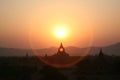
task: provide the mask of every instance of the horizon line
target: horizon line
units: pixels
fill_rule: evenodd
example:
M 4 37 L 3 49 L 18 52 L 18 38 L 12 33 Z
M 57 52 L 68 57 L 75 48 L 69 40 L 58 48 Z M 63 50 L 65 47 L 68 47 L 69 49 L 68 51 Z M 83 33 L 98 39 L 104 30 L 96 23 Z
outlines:
M 85 48 L 94 47 L 92 48 L 97 47 L 102 47 L 100 48 L 104 47 L 111 46 L 111 45 L 120 44 L 120 42 L 116 42 L 116 43 L 109 44 L 104 46 L 96 45 L 98 46 L 89 46 L 83 47 L 71 46 L 67 46 L 64 48 L 72 47 L 81 48 Z M 0 46 L 0 48 L 4 48 L 13 49 L 31 49 L 33 48 L 28 48 L 16 47 L 6 47 Z M 52 47 L 39 48 L 34 48 L 37 49 L 43 49 L 54 48 L 58 48 L 54 46 L 50 46 Z

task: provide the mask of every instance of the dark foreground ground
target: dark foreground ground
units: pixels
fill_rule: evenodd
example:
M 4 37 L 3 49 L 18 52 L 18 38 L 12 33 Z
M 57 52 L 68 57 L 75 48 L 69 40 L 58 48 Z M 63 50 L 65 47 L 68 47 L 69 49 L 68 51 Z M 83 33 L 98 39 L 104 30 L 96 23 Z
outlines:
M 110 56 L 98 57 L 100 56 L 87 56 L 86 58 L 77 64 L 73 66 L 66 68 L 54 68 L 44 64 L 40 60 L 35 57 L 0 57 L 0 80 L 120 80 L 120 57 Z

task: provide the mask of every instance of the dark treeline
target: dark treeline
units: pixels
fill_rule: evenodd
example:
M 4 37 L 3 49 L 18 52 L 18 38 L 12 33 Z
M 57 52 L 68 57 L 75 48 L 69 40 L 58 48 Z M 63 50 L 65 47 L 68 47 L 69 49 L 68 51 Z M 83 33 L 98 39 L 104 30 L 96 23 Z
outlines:
M 4 57 L 0 57 L 0 80 L 120 80 L 120 57 L 114 56 L 106 56 L 101 55 L 97 56 L 86 56 L 82 61 L 75 65 L 67 68 L 55 68 L 47 65 L 42 62 L 36 57 Z

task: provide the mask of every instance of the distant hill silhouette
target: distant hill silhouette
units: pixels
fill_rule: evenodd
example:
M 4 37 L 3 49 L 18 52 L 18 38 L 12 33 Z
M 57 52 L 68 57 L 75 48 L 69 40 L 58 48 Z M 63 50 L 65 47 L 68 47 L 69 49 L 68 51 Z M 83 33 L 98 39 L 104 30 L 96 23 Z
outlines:
M 120 56 L 120 43 L 117 43 L 115 44 L 103 47 L 91 47 L 91 49 L 89 53 L 87 54 L 90 55 L 97 55 L 99 52 L 100 48 L 102 48 L 104 53 L 107 55 L 111 55 Z M 30 56 L 35 56 L 35 55 L 31 49 L 22 49 L 8 48 L 0 48 L 0 56 L 25 56 L 26 54 L 26 53 Z M 66 47 L 66 52 L 69 53 L 70 56 L 78 56 L 82 54 L 82 52 L 83 52 L 88 48 L 82 48 L 74 47 L 70 46 L 72 47 Z M 36 49 L 39 54 L 43 56 L 46 54 L 48 55 L 52 55 L 56 53 L 57 52 L 57 48 L 55 47 L 51 47 L 51 48 L 37 49 Z

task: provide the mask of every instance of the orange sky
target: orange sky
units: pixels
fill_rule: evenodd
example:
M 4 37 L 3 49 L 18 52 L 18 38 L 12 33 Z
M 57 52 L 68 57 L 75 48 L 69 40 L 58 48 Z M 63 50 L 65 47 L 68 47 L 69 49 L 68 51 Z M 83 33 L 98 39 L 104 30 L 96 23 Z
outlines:
M 120 4 L 120 0 L 5 0 L 7 1 L 1 0 L 0 3 L 0 46 L 3 47 L 9 47 L 26 48 L 30 48 L 31 46 L 35 48 L 42 48 L 54 46 L 58 46 L 61 41 L 63 42 L 65 46 L 75 46 L 79 47 L 92 46 L 101 46 L 108 45 L 113 43 L 120 42 L 119 32 L 120 30 Z M 68 33 L 66 37 L 62 39 L 57 38 L 53 33 L 54 33 L 55 25 L 66 25 L 67 29 L 68 29 Z

